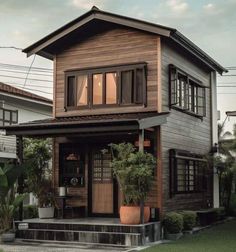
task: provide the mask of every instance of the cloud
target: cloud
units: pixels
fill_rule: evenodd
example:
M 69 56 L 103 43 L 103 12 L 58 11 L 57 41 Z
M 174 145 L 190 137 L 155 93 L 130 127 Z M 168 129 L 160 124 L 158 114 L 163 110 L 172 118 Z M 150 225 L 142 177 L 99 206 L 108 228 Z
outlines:
M 186 12 L 189 8 L 189 7 L 188 3 L 182 0 L 168 0 L 166 4 L 167 4 L 168 8 L 169 6 L 170 8 L 173 12 L 182 13 Z
M 87 10 L 91 9 L 93 5 L 95 5 L 99 8 L 103 8 L 106 5 L 107 1 L 108 0 L 72 0 L 71 3 L 71 5 L 79 9 Z

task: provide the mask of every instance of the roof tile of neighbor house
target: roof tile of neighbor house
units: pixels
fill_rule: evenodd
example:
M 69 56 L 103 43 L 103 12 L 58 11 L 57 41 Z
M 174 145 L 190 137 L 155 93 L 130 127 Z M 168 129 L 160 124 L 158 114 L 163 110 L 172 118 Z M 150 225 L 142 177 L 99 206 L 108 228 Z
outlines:
M 5 93 L 14 95 L 35 100 L 42 102 L 46 102 L 47 103 L 52 104 L 52 100 L 49 99 L 32 93 L 26 91 L 12 86 L 8 85 L 4 83 L 0 82 L 0 91 L 1 93 Z
M 199 60 L 206 65 L 211 69 L 216 71 L 220 73 L 227 72 L 227 70 L 197 46 L 191 41 L 178 31 L 176 29 L 132 18 L 125 16 L 118 15 L 113 13 L 103 11 L 94 6 L 91 10 L 85 13 L 76 19 L 63 26 L 55 31 L 36 42 L 23 50 L 29 56 L 33 54 L 37 54 L 52 60 L 54 53 L 53 54 L 54 47 L 60 43 L 64 44 L 66 38 L 73 39 L 72 35 L 79 31 L 86 31 L 86 34 L 88 34 L 87 32 L 89 25 L 93 25 L 93 30 L 94 32 L 94 27 L 98 28 L 102 21 L 103 22 L 124 26 L 134 29 L 136 29 L 158 35 L 166 38 L 182 48 L 183 48 L 190 54 Z

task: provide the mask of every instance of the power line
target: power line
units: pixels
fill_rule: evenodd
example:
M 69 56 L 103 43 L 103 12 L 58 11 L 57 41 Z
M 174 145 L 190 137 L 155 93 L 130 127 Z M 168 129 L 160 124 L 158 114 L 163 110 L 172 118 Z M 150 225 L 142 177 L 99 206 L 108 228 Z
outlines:
M 29 87 L 44 88 L 51 89 L 54 87 L 50 86 L 36 85 L 34 85 L 30 83 L 31 84 L 26 85 Z M 10 85 L 20 86 L 23 86 L 23 84 L 12 82 L 3 82 Z
M 29 74 L 35 60 L 36 56 L 36 54 L 35 54 L 29 68 L 26 76 L 25 79 L 24 83 L 24 87 L 25 87 L 28 77 Z
M 23 49 L 24 48 L 20 48 L 13 46 L 0 46 L 1 49 L 13 49 L 22 51 Z
M 1 67 L 14 68 L 19 68 L 23 69 L 22 68 L 26 69 L 30 68 L 28 66 L 20 65 L 12 64 L 0 63 L 0 67 L 3 66 Z M 47 71 L 51 72 L 54 70 L 50 68 L 36 67 L 32 67 L 32 72 L 33 70 L 40 71 Z
M 21 79 L 25 80 L 25 78 L 16 76 L 4 75 L 0 75 L 0 77 L 7 77 L 12 78 Z M 38 79 L 28 78 L 28 80 L 36 81 L 47 82 L 51 82 L 51 83 L 54 81 L 46 80 Z
M 6 72 L 15 73 L 19 73 L 26 74 L 27 72 L 26 71 L 16 70 L 6 70 L 0 69 L 1 72 Z M 52 77 L 53 75 L 52 74 L 48 74 L 34 73 L 30 73 L 30 75 L 32 75 L 45 76 Z

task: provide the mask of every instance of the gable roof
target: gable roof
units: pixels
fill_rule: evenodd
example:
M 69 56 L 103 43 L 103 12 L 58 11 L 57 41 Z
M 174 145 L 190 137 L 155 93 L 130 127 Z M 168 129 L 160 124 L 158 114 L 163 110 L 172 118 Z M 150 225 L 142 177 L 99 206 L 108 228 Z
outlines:
M 31 56 L 33 54 L 37 54 L 52 60 L 53 56 L 49 49 L 50 46 L 54 45 L 67 36 L 71 35 L 73 32 L 84 29 L 85 26 L 92 22 L 96 22 L 101 21 L 120 25 L 159 35 L 165 37 L 169 39 L 183 48 L 213 70 L 215 70 L 221 74 L 228 71 L 202 50 L 193 43 L 177 30 L 173 28 L 140 20 L 103 11 L 94 6 L 91 10 L 82 15 L 76 19 L 68 23 L 45 37 L 33 44 L 23 50 L 23 52 L 27 53 L 27 56 Z
M 12 86 L 4 83 L 0 82 L 0 94 L 3 93 L 4 93 L 16 96 L 30 99 L 34 101 L 43 102 L 49 104 L 47 105 L 52 105 L 52 100 L 49 99 L 32 93 L 18 88 Z

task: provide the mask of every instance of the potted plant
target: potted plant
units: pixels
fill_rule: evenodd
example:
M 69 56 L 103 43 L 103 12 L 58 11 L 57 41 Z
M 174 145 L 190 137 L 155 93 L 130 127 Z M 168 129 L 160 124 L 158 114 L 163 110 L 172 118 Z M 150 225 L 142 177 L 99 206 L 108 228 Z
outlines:
M 52 175 L 51 170 L 49 164 L 51 157 L 51 142 L 47 139 L 44 140 L 40 139 L 30 139 L 24 138 L 24 161 L 25 171 L 27 179 L 28 187 L 29 192 L 32 192 L 37 199 L 38 200 L 38 204 L 39 218 L 54 218 L 54 206 L 55 204 L 54 195 L 51 183 L 52 179 L 51 180 Z
M 163 220 L 163 224 L 164 228 L 165 238 L 168 240 L 175 240 L 179 239 L 182 235 L 183 225 L 183 216 L 180 214 L 175 212 L 171 212 L 166 214 Z
M 35 195 L 37 196 L 38 200 L 38 212 L 39 218 L 43 219 L 48 218 L 52 218 L 54 217 L 55 205 L 55 199 L 52 187 L 51 186 L 51 181 L 48 179 L 42 179 L 40 185 L 41 183 L 41 187 L 36 190 L 35 191 Z
M 0 228 L 1 240 L 4 242 L 10 242 L 14 241 L 15 237 L 14 222 L 14 217 L 13 217 L 15 212 L 19 206 L 23 201 L 25 196 L 24 194 L 15 196 L 15 185 L 18 175 L 19 175 L 20 167 L 10 166 L 6 166 L 2 168 L 0 168 Z
M 130 143 L 121 143 L 119 144 L 110 144 L 112 155 L 112 159 L 111 164 L 113 171 L 114 175 L 117 180 L 124 197 L 124 205 L 121 206 L 120 211 L 120 220 L 122 224 L 139 224 L 141 220 L 140 219 L 140 203 L 144 202 L 151 188 L 153 180 L 153 169 L 156 163 L 154 157 L 150 154 L 145 152 L 137 151 L 135 147 Z M 144 208 L 144 222 L 148 222 L 150 217 L 150 207 L 146 206 Z

